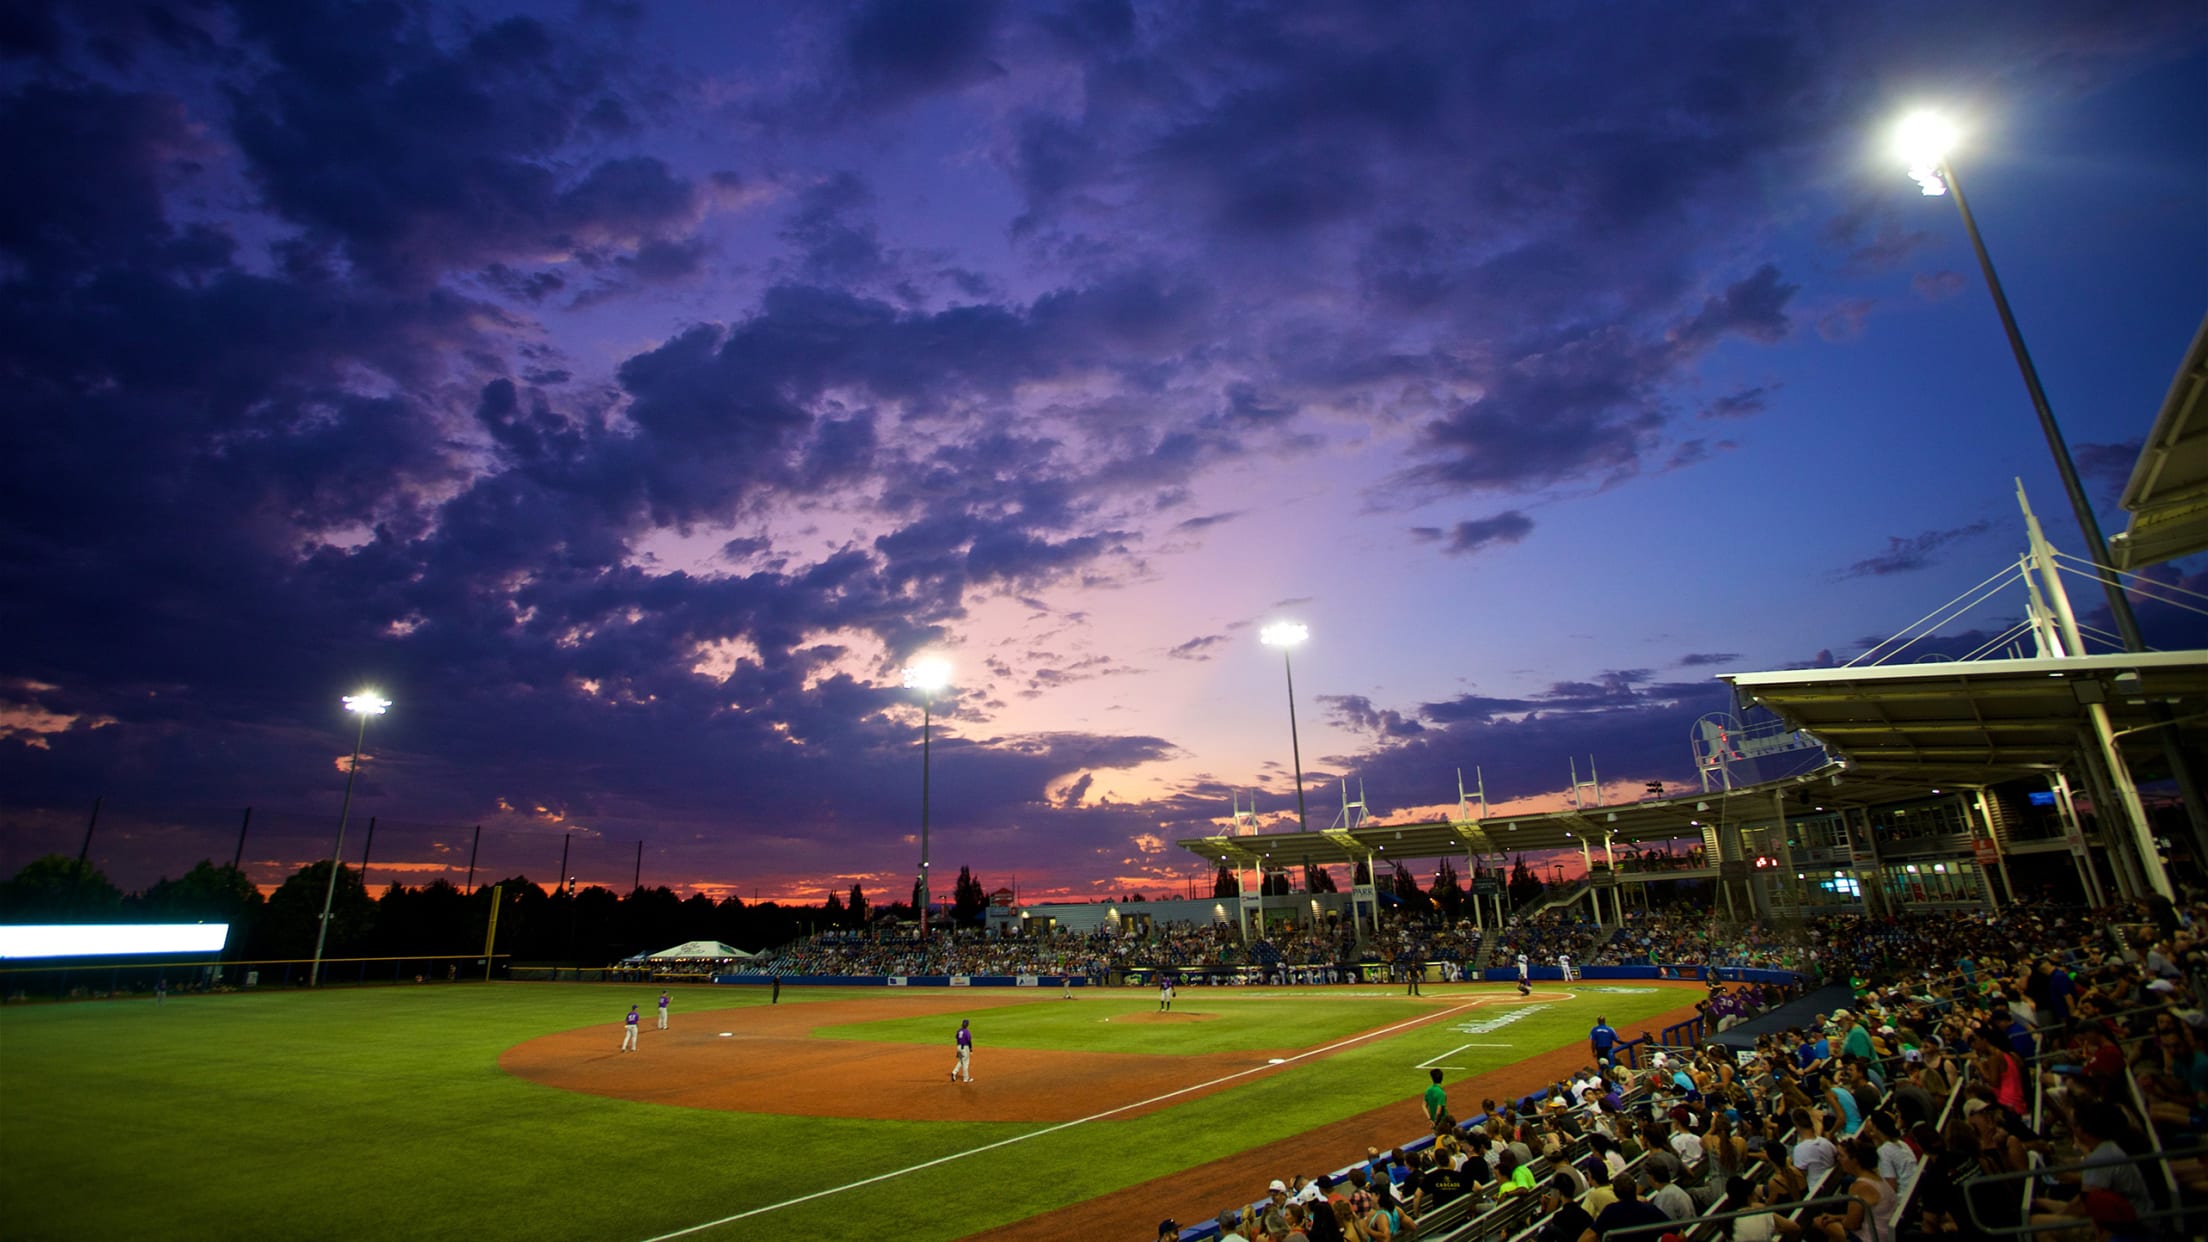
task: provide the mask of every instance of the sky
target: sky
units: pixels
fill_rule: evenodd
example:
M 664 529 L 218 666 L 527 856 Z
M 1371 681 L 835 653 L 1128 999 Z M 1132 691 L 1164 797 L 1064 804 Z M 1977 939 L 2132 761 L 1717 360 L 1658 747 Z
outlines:
M 1034 900 L 1177 891 L 1204 867 L 1175 846 L 1253 803 L 1268 831 L 1294 826 L 1297 752 L 1315 829 L 1358 793 L 1382 821 L 1453 812 L 1459 770 L 1499 807 L 1548 807 L 1592 764 L 1611 800 L 1692 783 L 1691 724 L 1732 707 L 1717 672 L 1844 663 L 2018 557 L 2017 479 L 2066 550 L 2079 539 L 1952 200 L 1922 198 L 1888 145 L 1902 113 L 1936 105 L 1963 131 L 1954 163 L 2105 525 L 2208 298 L 2208 14 L 2197 3 L 1395 4 L 1008 2 L 440 4 L 254 0 L 33 3 L 0 17 L 0 403 L 0 801 L 18 829 L 36 808 L 136 807 L 150 821 L 254 805 L 328 822 L 344 798 L 356 725 L 340 696 L 373 686 L 395 703 L 368 727 L 353 812 L 573 850 L 583 880 L 782 897 L 909 891 L 920 844 L 923 706 L 899 670 L 934 655 L 955 671 L 930 712 L 926 782 L 936 891 L 963 865 Z M 128 887 L 225 849 L 174 857 L 106 840 L 95 856 Z M 1945 630 L 1950 655 L 2022 615 L 2004 596 Z M 2143 603 L 2156 646 L 2208 646 L 2196 622 Z M 246 856 L 271 881 L 314 857 L 272 839 Z M 1290 667 L 1256 635 L 1283 618 L 1310 628 Z M 2208 591 L 2199 558 L 2154 573 Z

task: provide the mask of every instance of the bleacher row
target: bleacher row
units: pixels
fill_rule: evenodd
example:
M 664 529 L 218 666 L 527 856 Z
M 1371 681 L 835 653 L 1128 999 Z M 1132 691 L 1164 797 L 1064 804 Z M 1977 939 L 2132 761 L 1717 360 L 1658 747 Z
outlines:
M 2184 913 L 2166 905 L 2094 912 L 2074 922 L 2042 912 L 1967 932 L 1958 952 L 1942 958 L 1938 929 L 1923 936 L 1930 971 L 1907 979 L 1863 979 L 1840 1029 L 1877 1024 L 1875 1055 L 1862 1059 L 1878 1093 L 1870 1107 L 1829 1094 L 1823 1108 L 1803 1088 L 1818 1081 L 1797 1071 L 1826 1061 L 1772 1042 L 1706 1100 L 1639 1054 L 1714 1067 L 1713 1048 L 1640 1046 L 1621 1058 L 1609 1103 L 1559 1108 L 1553 1089 L 1366 1158 L 1188 1229 L 1161 1224 L 1160 1239 L 1351 1242 L 1580 1242 L 1580 1238 L 1748 1242 L 1797 1233 L 1834 1242 L 2049 1236 L 2071 1242 L 2202 1236 L 2208 1229 L 2208 1176 L 2200 1168 L 2208 1117 L 2208 966 L 2186 923 L 2208 927 L 2208 905 Z M 1504 1138 L 1519 1140 L 1539 1174 L 1499 1167 L 1442 1202 L 1426 1191 L 1435 1153 Z M 1673 1133 L 1707 1127 L 1706 1118 L 1736 1117 L 1765 1140 L 1752 1160 L 1679 1162 L 1660 1128 L 1685 1113 Z M 1617 1199 L 1646 1200 L 1676 1181 L 1694 1210 L 1632 1223 L 1633 1213 L 1602 1214 Z M 1823 1134 L 1859 1123 L 1852 1114 L 1884 1119 L 1885 1150 L 1852 1141 L 1835 1153 Z M 1286 1201 L 1326 1206 L 1325 1217 L 1293 1234 L 1283 1228 Z M 1354 1204 L 1350 1234 L 1335 1226 L 1329 1199 Z M 1769 1072 L 1767 1098 L 1753 1099 L 1744 1074 Z M 1560 1129 L 1560 1162 L 1535 1144 Z M 1398 1225 L 1371 1218 L 1371 1206 L 1392 1204 Z M 1922 1121 L 1910 1127 L 1895 1122 L 1896 1105 Z M 1796 1032 L 1814 1052 L 1822 1031 Z M 1624 1168 L 1597 1149 L 1616 1146 Z

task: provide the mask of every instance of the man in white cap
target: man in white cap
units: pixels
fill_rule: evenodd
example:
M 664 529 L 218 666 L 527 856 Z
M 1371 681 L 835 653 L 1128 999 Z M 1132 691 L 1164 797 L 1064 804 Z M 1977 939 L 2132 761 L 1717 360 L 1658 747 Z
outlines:
M 1279 1179 L 1273 1179 L 1268 1187 L 1269 1199 L 1258 1220 L 1258 1228 L 1261 1238 L 1284 1239 L 1287 1235 L 1289 1228 L 1286 1212 L 1289 1200 L 1289 1191 L 1287 1185 Z

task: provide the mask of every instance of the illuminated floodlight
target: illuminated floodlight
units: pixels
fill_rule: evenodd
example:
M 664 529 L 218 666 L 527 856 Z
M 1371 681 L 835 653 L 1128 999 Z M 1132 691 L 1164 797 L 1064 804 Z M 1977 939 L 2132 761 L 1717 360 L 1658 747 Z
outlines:
M 924 657 L 907 666 L 903 671 L 903 683 L 906 688 L 920 690 L 924 693 L 932 695 L 947 687 L 951 679 L 952 669 L 948 661 L 939 657 Z
M 393 703 L 373 691 L 364 691 L 360 694 L 343 696 L 342 702 L 346 710 L 365 715 L 382 715 Z
M 1264 645 L 1290 649 L 1299 646 L 1307 640 L 1309 633 L 1308 627 L 1302 623 L 1289 621 L 1279 621 L 1266 626 L 1260 633 L 1260 640 Z
M 1903 118 L 1895 130 L 1895 150 L 1924 196 L 1940 196 L 1947 193 L 1947 184 L 1942 170 L 1948 155 L 1956 144 L 1960 133 L 1953 124 L 1939 114 L 1920 110 Z

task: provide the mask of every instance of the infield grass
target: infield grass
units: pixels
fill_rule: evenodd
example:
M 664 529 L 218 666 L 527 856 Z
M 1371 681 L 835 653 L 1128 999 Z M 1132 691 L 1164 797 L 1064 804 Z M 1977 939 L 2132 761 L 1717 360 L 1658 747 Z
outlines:
M 1477 1028 L 1510 1011 L 1500 1003 L 1341 1048 L 1139 1117 L 1071 1124 L 862 1121 L 706 1111 L 556 1090 L 502 1073 L 500 1051 L 540 1035 L 610 1022 L 636 989 L 601 985 L 511 984 L 350 989 L 16 1006 L 0 1011 L 0 1231 L 10 1238 L 558 1238 L 634 1242 L 746 1212 L 757 1213 L 692 1236 L 722 1240 L 766 1237 L 948 1239 L 1059 1208 L 1382 1106 L 1402 1104 L 1405 1122 L 1382 1142 L 1414 1137 L 1424 1064 L 1446 1057 L 1452 1080 L 1582 1040 L 1598 1011 L 1629 1033 L 1641 1018 L 1692 1003 L 1689 991 L 1637 987 L 1607 994 L 1599 981 L 1482 1034 Z M 1069 1004 L 1016 992 L 975 990 L 962 1013 L 822 1028 L 826 1037 L 944 1044 L 960 1015 L 972 1019 L 984 1045 L 1162 1055 L 1303 1049 L 1509 992 L 1509 986 L 1432 988 L 1424 1005 L 1377 988 L 1184 992 L 1172 1022 L 1130 1020 L 1155 1011 L 1154 993 L 1094 991 Z M 724 1012 L 732 1025 L 766 997 L 748 988 L 685 988 L 676 996 L 679 1022 Z M 785 989 L 782 1003 L 896 997 L 883 989 Z

